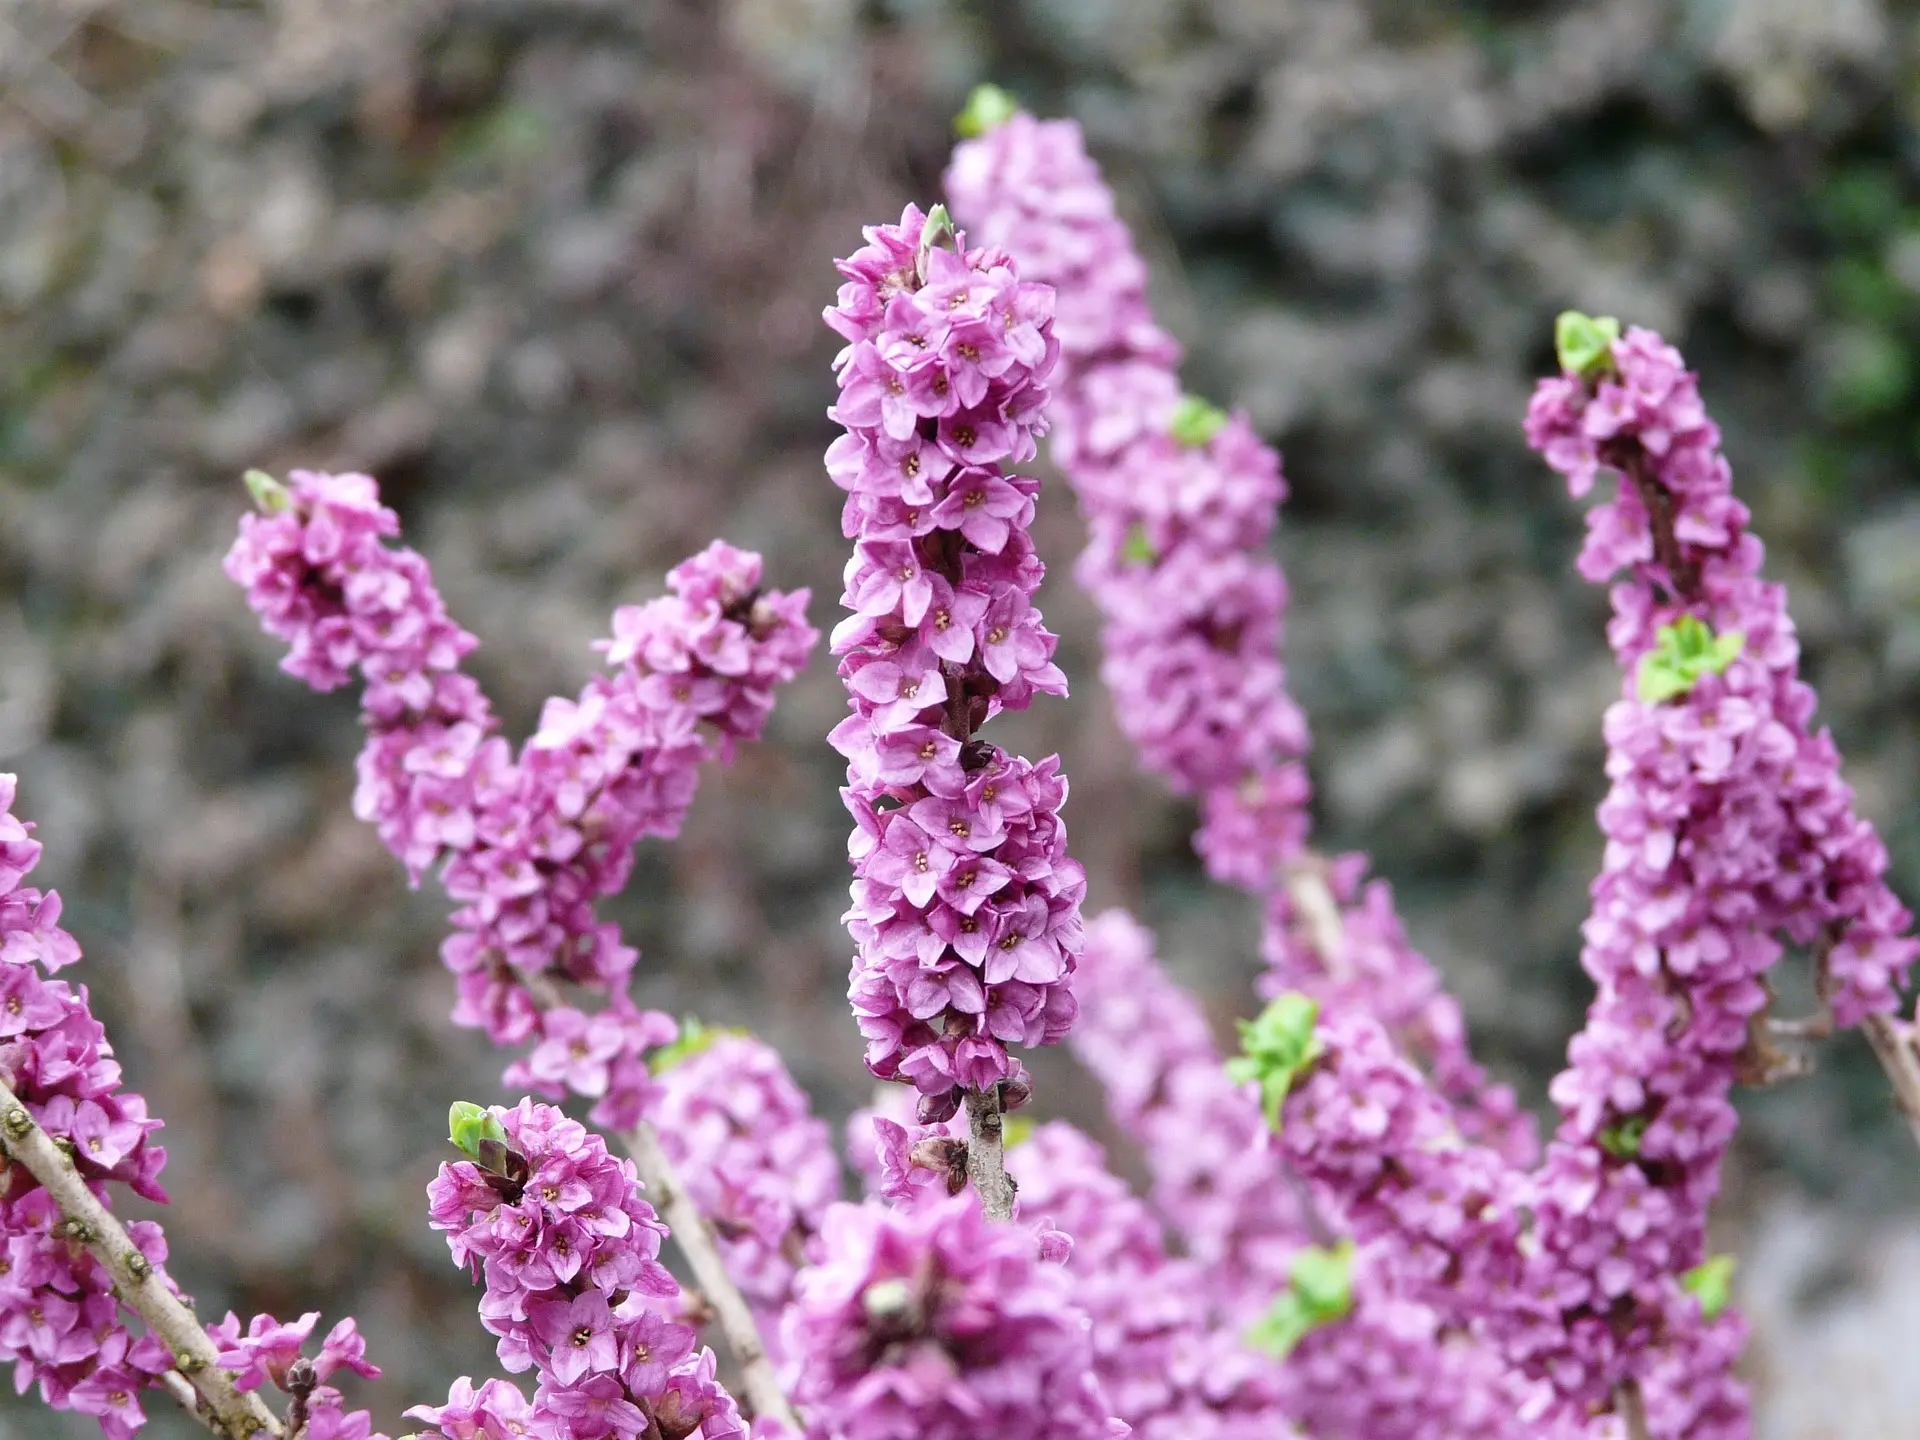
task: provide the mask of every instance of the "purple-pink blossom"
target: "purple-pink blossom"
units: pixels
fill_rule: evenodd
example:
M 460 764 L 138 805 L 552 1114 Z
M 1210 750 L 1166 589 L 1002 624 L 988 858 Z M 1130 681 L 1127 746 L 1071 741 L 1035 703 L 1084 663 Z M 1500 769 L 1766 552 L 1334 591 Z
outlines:
M 1094 599 L 1102 618 L 1102 672 L 1122 726 L 1148 768 L 1200 802 L 1202 822 L 1194 841 L 1214 878 L 1249 889 L 1265 902 L 1266 993 L 1303 989 L 1332 1005 L 1359 1004 L 1380 1016 L 1460 1110 L 1462 1126 L 1497 1139 L 1517 1161 L 1534 1154 L 1531 1124 L 1506 1087 L 1491 1085 L 1468 1051 L 1462 1012 L 1402 930 L 1384 881 L 1367 881 L 1361 856 L 1322 867 L 1305 853 L 1310 786 L 1303 762 L 1311 741 L 1304 715 L 1288 690 L 1282 652 L 1288 585 L 1268 549 L 1286 487 L 1278 456 L 1240 415 L 1226 415 L 1180 394 L 1180 346 L 1154 320 L 1146 297 L 1147 271 L 1074 122 L 1016 114 L 956 148 L 945 180 L 955 211 L 978 237 L 1011 253 L 1028 273 L 1058 288 L 1053 327 L 1061 354 L 1053 383 L 1051 453 L 1075 489 L 1090 535 L 1075 576 Z M 1340 922 L 1331 934 L 1296 903 L 1288 873 L 1315 869 Z
M 23 884 L 41 856 L 31 825 L 15 816 L 16 777 L 0 773 L 0 1076 L 45 1132 L 70 1150 L 73 1165 L 104 1202 L 109 1181 L 119 1181 L 145 1199 L 166 1202 L 159 1178 L 167 1153 L 150 1138 L 162 1123 L 149 1115 L 144 1098 L 128 1089 L 103 1028 L 91 1013 L 86 990 L 51 974 L 81 959 L 79 946 L 61 926 L 60 897 Z M 11 1360 L 18 1389 L 36 1384 L 47 1405 L 93 1416 L 109 1440 L 127 1440 L 147 1423 L 141 1398 L 176 1362 L 158 1336 L 131 1331 L 111 1274 L 72 1239 L 59 1206 L 22 1165 L 2 1166 L 6 1173 L 0 1201 L 0 1359 Z M 281 1380 L 318 1317 L 312 1314 L 290 1327 L 261 1316 L 244 1338 L 234 1317 L 212 1332 L 243 1391 Z M 312 1394 L 313 1435 L 372 1440 L 365 1412 L 346 1412 L 340 1392 L 322 1383 Z M 326 1338 L 316 1378 L 323 1381 L 341 1366 L 376 1375 L 352 1320 L 345 1320 Z M 156 1282 L 172 1290 L 164 1233 L 153 1221 L 135 1221 L 125 1229 Z
M 439 1425 L 452 1440 L 490 1434 L 489 1423 L 553 1440 L 633 1440 L 652 1429 L 687 1440 L 727 1440 L 744 1432 L 737 1406 L 715 1377 L 713 1357 L 680 1320 L 681 1288 L 657 1259 L 666 1228 L 643 1197 L 630 1160 L 609 1155 L 603 1140 L 552 1107 L 527 1099 L 514 1108 L 491 1110 L 506 1138 L 498 1169 L 466 1160 L 444 1165 L 428 1189 L 433 1225 L 446 1233 L 455 1263 L 473 1268 L 486 1283 L 479 1314 L 509 1372 L 535 1371 L 538 1389 L 524 1412 L 510 1387 L 489 1393 L 457 1388 L 447 1407 L 410 1412 Z
M 855 545 L 842 600 L 853 611 L 831 637 L 853 712 L 829 737 L 848 760 L 847 805 L 857 823 L 849 847 L 855 873 L 848 923 L 857 947 L 849 993 L 874 1075 L 911 1084 L 935 1110 L 957 1107 L 960 1092 L 1024 1081 L 1013 1048 L 1057 1042 L 1074 1019 L 1070 978 L 1080 946 L 1084 872 L 1068 857 L 1059 812 L 1067 794 L 1056 756 L 1034 764 L 975 737 L 1001 710 L 1025 708 L 1034 693 L 1064 694 L 1066 681 L 1052 661 L 1056 640 L 1031 602 L 1043 572 L 1028 534 L 1039 484 L 1005 469 L 1033 459 L 1057 345 L 1051 334 L 1052 291 L 1023 281 L 1003 252 L 937 244 L 921 211 L 909 206 L 899 225 L 869 227 L 866 246 L 838 264 L 846 282 L 825 319 L 848 343 L 836 362 L 841 392 L 831 416 L 847 430 L 827 453 L 828 474 L 847 492 L 842 528 Z
M 638 954 L 594 908 L 626 885 L 639 839 L 677 834 L 705 761 L 730 759 L 736 742 L 760 735 L 777 690 L 803 666 L 817 635 L 803 616 L 808 593 L 763 590 L 760 557 L 717 541 L 669 573 L 667 597 L 616 609 L 603 650 L 612 673 L 593 677 L 575 700 L 553 697 L 517 758 L 501 735 L 487 698 L 458 665 L 478 642 L 453 622 L 419 553 L 386 544 L 400 529 L 371 477 L 295 471 L 260 513 L 246 515 L 225 564 L 268 630 L 291 647 L 281 667 L 321 691 L 361 678 L 365 743 L 354 806 L 417 880 L 434 865 L 457 908 L 441 956 L 456 978 L 455 1023 L 485 1030 L 498 1045 L 532 1043 L 532 1053 L 509 1070 L 506 1083 L 558 1099 L 570 1091 L 596 1100 L 597 1122 L 627 1129 L 640 1118 L 649 1094 L 644 1055 L 675 1033 L 668 1018 L 636 1009 L 626 996 Z M 543 1006 L 534 985 L 566 981 L 609 1001 L 599 1015 Z
M 1095 1376 L 1089 1321 L 1071 1302 L 1072 1280 L 1059 1264 L 1042 1260 L 1037 1238 L 1022 1226 L 988 1222 L 972 1190 L 910 1208 L 839 1204 L 825 1214 L 816 1262 L 801 1271 L 785 1322 L 784 1344 L 798 1371 L 792 1397 L 807 1413 L 809 1440 L 971 1440 L 984 1435 L 1016 1435 L 1036 1440 L 1107 1440 L 1128 1431 L 1114 1416 Z

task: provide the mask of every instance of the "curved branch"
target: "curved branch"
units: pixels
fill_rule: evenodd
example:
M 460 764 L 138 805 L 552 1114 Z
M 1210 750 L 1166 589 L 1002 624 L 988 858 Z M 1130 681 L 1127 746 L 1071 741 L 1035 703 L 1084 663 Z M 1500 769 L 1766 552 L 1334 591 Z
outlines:
M 658 1212 L 665 1222 L 712 1308 L 741 1372 L 741 1387 L 756 1419 L 777 1421 L 798 1434 L 802 1428 L 782 1388 L 751 1309 L 728 1272 L 712 1228 L 681 1183 L 651 1123 L 644 1121 L 621 1138 Z
M 112 1276 L 120 1303 L 140 1318 L 173 1352 L 179 1374 L 209 1409 L 208 1427 L 235 1440 L 250 1440 L 261 1433 L 281 1440 L 283 1428 L 258 1394 L 236 1391 L 232 1374 L 218 1363 L 219 1348 L 191 1309 L 172 1289 L 135 1245 L 112 1211 L 96 1196 L 65 1153 L 5 1083 L 0 1083 L 0 1128 L 7 1157 L 24 1167 L 44 1186 L 65 1217 L 68 1235 L 79 1241 Z M 164 1379 L 161 1385 L 185 1404 L 184 1388 Z

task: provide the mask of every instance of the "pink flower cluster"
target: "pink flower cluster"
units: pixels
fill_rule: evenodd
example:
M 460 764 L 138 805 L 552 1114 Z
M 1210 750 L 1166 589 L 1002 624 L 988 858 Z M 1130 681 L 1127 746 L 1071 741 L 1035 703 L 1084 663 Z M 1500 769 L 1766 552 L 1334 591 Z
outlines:
M 1651 947 L 1662 951 L 1666 971 L 1690 987 L 1724 981 L 1735 1008 L 1752 1002 L 1752 974 L 1766 967 L 1771 934 L 1824 948 L 1823 994 L 1842 1026 L 1891 1010 L 1917 954 L 1910 914 L 1886 886 L 1887 851 L 1869 822 L 1855 814 L 1830 733 L 1810 729 L 1816 698 L 1798 676 L 1798 644 L 1782 586 L 1759 579 L 1762 544 L 1746 530 L 1750 512 L 1731 492 L 1731 474 L 1691 373 L 1678 353 L 1651 331 L 1635 327 L 1611 345 L 1610 364 L 1595 380 L 1566 374 L 1541 381 L 1526 415 L 1527 439 L 1581 496 L 1603 468 L 1622 477 L 1615 497 L 1591 510 L 1579 569 L 1598 584 L 1624 568 L 1630 575 L 1614 588 L 1609 640 L 1629 673 L 1657 647 L 1661 629 L 1691 615 L 1717 635 L 1740 634 L 1744 647 L 1723 673 L 1706 675 L 1679 703 L 1638 704 L 1633 687 L 1608 716 L 1609 774 L 1616 786 L 1601 814 L 1611 845 L 1589 934 L 1588 970 L 1605 985 L 1622 964 L 1652 973 Z M 1636 892 L 1661 891 L 1653 909 L 1626 918 Z
M 1322 1215 L 1303 1203 L 1301 1182 L 1318 1175 L 1289 1163 L 1251 1092 L 1226 1076 L 1205 1016 L 1155 960 L 1150 934 L 1121 911 L 1092 920 L 1080 976 L 1082 1018 L 1071 1042 L 1076 1054 L 1104 1084 L 1114 1119 L 1141 1146 L 1153 1177 L 1152 1199 L 1198 1264 L 1198 1286 L 1219 1325 L 1237 1335 L 1288 1288 L 1293 1259 L 1329 1222 L 1382 1244 L 1362 1246 L 1353 1263 L 1354 1309 L 1345 1319 L 1310 1330 L 1289 1354 L 1281 1373 L 1281 1407 L 1311 1435 L 1369 1440 L 1483 1432 L 1525 1440 L 1575 1433 L 1523 1424 L 1520 1413 L 1538 1391 L 1487 1347 L 1447 1331 L 1459 1322 L 1406 1287 L 1398 1235 L 1356 1227 L 1342 1208 Z M 1395 1060 L 1427 1101 L 1440 1103 L 1410 1065 Z M 1315 1199 L 1338 1198 L 1326 1187 Z
M 1090 922 L 1079 984 L 1083 1018 L 1070 1041 L 1075 1055 L 1103 1085 L 1110 1111 L 1121 1130 L 1139 1145 L 1150 1166 L 1153 1203 L 1206 1272 L 1210 1303 L 1231 1323 L 1247 1323 L 1284 1287 L 1291 1255 L 1310 1239 L 1305 1214 L 1275 1161 L 1276 1144 L 1255 1102 L 1228 1077 L 1206 1018 L 1192 998 L 1168 977 L 1154 955 L 1152 935 L 1123 911 L 1107 911 Z
M 347 1412 L 343 1395 L 326 1381 L 346 1369 L 368 1378 L 378 1378 L 382 1371 L 365 1359 L 365 1342 L 352 1318 L 343 1319 L 326 1334 L 318 1355 L 309 1361 L 301 1355 L 320 1313 L 308 1312 L 299 1321 L 283 1324 L 270 1315 L 256 1315 L 243 1335 L 238 1318 L 232 1312 L 208 1333 L 220 1347 L 219 1363 L 234 1373 L 236 1389 L 244 1393 L 260 1388 L 269 1382 L 294 1397 L 288 1414 L 289 1430 L 303 1440 L 386 1440 L 371 1434 L 371 1417 L 365 1412 Z
M 481 1271 L 486 1288 L 479 1311 L 507 1370 L 535 1370 L 538 1388 L 527 1408 L 509 1385 L 476 1392 L 463 1380 L 445 1406 L 412 1410 L 454 1440 L 483 1412 L 504 1427 L 511 1418 L 540 1440 L 632 1440 L 657 1434 L 664 1440 L 720 1440 L 745 1433 L 734 1400 L 715 1380 L 715 1359 L 710 1349 L 695 1350 L 695 1332 L 673 1318 L 682 1300 L 678 1284 L 656 1258 L 666 1229 L 642 1196 L 630 1162 L 610 1155 L 601 1139 L 550 1106 L 524 1099 L 516 1108 L 491 1110 L 507 1136 L 492 1167 L 471 1160 L 444 1165 L 429 1189 L 433 1225 L 446 1232 L 454 1261 Z
M 989 1223 L 971 1191 L 903 1209 L 837 1204 L 825 1215 L 817 1262 L 801 1272 L 785 1323 L 784 1345 L 799 1370 L 792 1397 L 808 1411 L 808 1440 L 968 1440 L 987 1435 L 1021 1436 L 1036 1440 L 1109 1440 L 1128 1431 L 1112 1414 L 1095 1378 L 1089 1322 L 1071 1303 L 1072 1280 L 1059 1264 L 1041 1259 L 1033 1235 L 1022 1226 Z
M 830 415 L 848 431 L 827 452 L 829 474 L 848 492 L 842 527 L 855 544 L 843 599 L 853 612 L 832 636 L 853 712 L 829 737 L 849 761 L 846 800 L 857 824 L 849 846 L 856 876 L 848 922 L 858 948 L 849 991 L 874 1075 L 913 1084 L 933 1113 L 953 1113 L 963 1092 L 1026 1082 L 1008 1046 L 1054 1043 L 1075 1014 L 1069 980 L 1081 942 L 1082 869 L 1068 857 L 1059 812 L 1067 791 L 1055 756 L 1034 765 L 974 736 L 1000 710 L 1025 708 L 1034 692 L 1064 694 L 1066 681 L 1051 659 L 1056 643 L 1031 600 L 1044 572 L 1028 535 L 1038 483 L 1003 470 L 1033 458 L 1057 346 L 1051 334 L 1052 290 L 1021 281 L 1004 253 L 938 244 L 921 212 L 909 206 L 899 225 L 868 228 L 866 246 L 839 264 L 846 281 L 826 321 L 849 342 L 836 361 L 840 395 Z
M 86 993 L 48 975 L 80 959 L 79 945 L 60 927 L 61 899 L 22 883 L 38 862 L 42 848 L 13 810 L 17 779 L 0 773 L 0 1075 L 47 1132 L 71 1145 L 75 1166 L 103 1198 L 107 1179 L 119 1179 L 148 1199 L 166 1200 L 158 1181 L 166 1151 L 149 1140 L 161 1123 L 148 1116 L 143 1098 L 122 1088 L 122 1074 L 102 1027 L 89 1011 Z M 0 1359 L 12 1360 L 17 1390 L 37 1383 L 45 1404 L 95 1417 L 110 1440 L 126 1440 L 147 1422 L 138 1396 L 174 1364 L 167 1346 L 152 1335 L 134 1336 L 123 1320 L 110 1273 L 67 1237 L 59 1207 L 21 1166 L 8 1166 L 0 1200 Z M 158 1224 L 137 1221 L 127 1228 L 142 1256 L 164 1278 L 165 1238 Z
M 829 1127 L 811 1113 L 809 1103 L 775 1050 L 748 1035 L 719 1034 L 704 1048 L 660 1070 L 658 1103 L 652 1116 L 664 1149 L 693 1200 L 714 1229 L 730 1273 L 756 1313 L 764 1339 L 776 1343 L 778 1315 L 790 1298 L 794 1277 L 829 1206 L 840 1198 L 840 1176 Z
M 1143 1440 L 1281 1440 L 1293 1431 L 1280 1403 L 1285 1387 L 1273 1363 L 1243 1347 L 1235 1334 L 1214 1324 L 1208 1286 L 1196 1262 L 1168 1257 L 1161 1221 L 1108 1170 L 1100 1147 L 1070 1125 L 1050 1121 L 1009 1153 L 1009 1167 L 1019 1183 L 1021 1216 L 1072 1237 L 1067 1269 L 1073 1280 L 1072 1300 L 1092 1321 L 1093 1367 L 1116 1414 Z
M 265 513 L 247 515 L 225 564 L 269 632 L 291 646 L 281 668 L 323 691 L 361 676 L 367 744 L 360 757 L 355 812 L 372 823 L 415 881 L 435 862 L 458 909 L 441 954 L 459 982 L 455 1023 L 484 1029 L 499 1044 L 535 1043 L 507 1080 L 557 1099 L 569 1090 L 597 1100 L 596 1122 L 624 1129 L 639 1119 L 648 1092 L 644 1053 L 675 1033 L 667 1017 L 636 1011 L 626 996 L 637 953 L 594 913 L 596 901 L 625 887 L 638 839 L 678 833 L 704 761 L 730 758 L 736 740 L 757 738 L 773 705 L 773 690 L 799 672 L 818 636 L 803 618 L 808 592 L 762 592 L 760 557 L 717 542 L 670 573 L 668 597 L 616 610 L 604 652 L 613 672 L 592 678 L 576 700 L 553 697 L 516 760 L 478 684 L 457 667 L 478 642 L 451 620 L 420 554 L 384 544 L 399 528 L 370 477 L 295 471 L 286 486 L 261 484 Z M 565 1005 L 546 1009 L 530 984 L 558 978 L 612 999 L 596 1016 Z
M 1521 1434 L 1579 1434 L 1588 1417 L 1616 1404 L 1618 1385 L 1630 1378 L 1641 1388 L 1652 1436 L 1742 1440 L 1748 1435 L 1747 1395 L 1731 1373 L 1745 1327 L 1731 1311 L 1710 1320 L 1683 1289 L 1668 1250 L 1647 1251 L 1670 1225 L 1673 1205 L 1648 1175 L 1631 1163 L 1603 1172 L 1604 1149 L 1579 1150 L 1558 1140 L 1538 1172 L 1515 1171 L 1491 1148 L 1461 1141 L 1442 1102 L 1369 1016 L 1325 1015 L 1315 1029 L 1322 1052 L 1285 1101 L 1279 1134 L 1286 1164 L 1345 1225 L 1386 1259 L 1392 1291 L 1494 1348 L 1520 1371 L 1548 1382 L 1514 1389 Z
M 1357 856 L 1327 868 L 1323 880 L 1340 912 L 1341 935 L 1330 944 L 1290 895 L 1285 872 L 1306 864 L 1309 727 L 1288 691 L 1281 653 L 1287 586 L 1268 549 L 1285 486 L 1278 458 L 1246 421 L 1180 396 L 1180 348 L 1153 320 L 1146 296 L 1147 272 L 1074 123 L 1016 114 L 956 149 L 945 182 L 956 211 L 982 238 L 1011 252 L 1028 272 L 1058 288 L 1055 334 L 1061 347 L 1050 449 L 1078 494 L 1091 539 L 1076 572 L 1103 616 L 1103 672 L 1120 721 L 1148 766 L 1181 792 L 1198 794 L 1204 820 L 1195 842 L 1213 875 L 1263 897 L 1270 993 L 1303 988 L 1331 1006 L 1358 1005 L 1381 1017 L 1461 1109 L 1463 1126 L 1499 1138 L 1517 1160 L 1533 1154 L 1532 1126 L 1506 1087 L 1491 1086 L 1468 1052 L 1462 1015 L 1431 967 L 1407 942 L 1384 882 L 1365 883 L 1366 861 Z
M 166 1202 L 159 1180 L 167 1152 L 150 1140 L 162 1123 L 148 1115 L 144 1098 L 126 1089 L 103 1028 L 90 1012 L 86 990 L 48 976 L 81 958 L 78 943 L 60 927 L 61 899 L 22 883 L 38 862 L 42 848 L 13 810 L 16 777 L 0 773 L 0 1077 L 52 1139 L 69 1149 L 73 1164 L 97 1196 L 107 1199 L 107 1181 L 119 1180 L 144 1199 Z M 157 1336 L 129 1331 L 112 1276 L 69 1233 L 66 1216 L 23 1166 L 10 1165 L 0 1193 L 0 1356 L 14 1362 L 17 1389 L 37 1383 L 43 1400 L 53 1408 L 91 1415 L 111 1440 L 127 1440 L 147 1423 L 139 1395 L 175 1366 L 173 1354 Z M 366 1413 L 345 1411 L 338 1391 L 322 1385 L 311 1396 L 311 1440 L 374 1440 Z M 327 1339 L 320 1381 L 341 1365 L 374 1375 L 352 1320 L 345 1320 Z M 125 1228 L 158 1283 L 174 1288 L 163 1268 L 168 1246 L 158 1224 L 138 1220 Z M 255 1359 L 236 1348 L 219 1356 L 244 1391 L 261 1383 Z M 317 1316 L 307 1316 L 293 1347 L 296 1352 Z M 216 1327 L 215 1339 L 239 1342 L 237 1320 L 230 1335 Z

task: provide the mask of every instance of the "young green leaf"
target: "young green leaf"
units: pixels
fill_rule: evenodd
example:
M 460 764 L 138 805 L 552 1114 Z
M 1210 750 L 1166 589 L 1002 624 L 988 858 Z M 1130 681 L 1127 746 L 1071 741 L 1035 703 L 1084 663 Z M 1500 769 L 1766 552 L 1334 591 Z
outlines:
M 1263 1106 L 1269 1125 L 1278 1130 L 1281 1108 L 1296 1078 L 1322 1053 L 1323 1047 L 1314 1030 L 1318 1012 L 1317 1002 L 1302 994 L 1293 991 L 1277 997 L 1253 1020 L 1238 1022 L 1244 1055 L 1228 1060 L 1228 1075 L 1237 1082 L 1256 1081 L 1261 1085 Z
M 1612 346 L 1621 334 L 1618 320 L 1611 317 L 1592 317 L 1572 310 L 1560 313 L 1555 322 L 1555 344 L 1559 362 L 1566 373 L 1584 378 L 1590 378 L 1613 368 Z
M 1745 633 L 1733 630 L 1717 636 L 1706 623 L 1690 613 L 1656 631 L 1656 648 L 1643 657 L 1637 677 L 1636 692 L 1643 704 L 1657 704 L 1689 694 L 1703 675 L 1723 673 L 1744 650 Z
M 994 84 L 987 83 L 977 86 L 954 122 L 956 132 L 964 138 L 976 138 L 1004 123 L 1019 111 L 1019 103 L 1009 92 Z
M 1732 1280 L 1737 1261 L 1730 1253 L 1713 1256 L 1680 1276 L 1681 1287 L 1698 1300 L 1704 1318 L 1710 1321 L 1718 1318 L 1730 1301 Z
M 1247 1344 L 1283 1360 L 1308 1332 L 1343 1318 L 1352 1311 L 1351 1264 L 1355 1244 L 1344 1239 L 1331 1248 L 1306 1247 L 1295 1254 L 1291 1263 L 1289 1288 L 1278 1296 L 1271 1307 L 1246 1333 Z
M 287 487 L 266 472 L 256 469 L 251 469 L 245 472 L 243 479 L 257 508 L 263 513 L 270 515 L 282 512 L 290 508 L 292 501 L 291 493 Z
M 1634 1115 L 1614 1125 L 1603 1128 L 1597 1139 L 1604 1150 L 1620 1159 L 1630 1159 L 1637 1155 L 1649 1122 L 1645 1115 Z
M 1199 396 L 1185 395 L 1176 405 L 1169 423 L 1169 434 L 1175 442 L 1187 448 L 1198 448 L 1209 442 L 1227 422 L 1229 417 L 1226 413 Z
M 1157 562 L 1159 557 L 1143 526 L 1137 523 L 1128 530 L 1122 549 L 1122 559 L 1128 563 L 1151 565 Z
M 497 1118 L 486 1107 L 460 1100 L 451 1106 L 449 1120 L 449 1138 L 452 1144 L 470 1159 L 480 1160 L 482 1143 L 487 1141 L 506 1142 L 506 1132 Z

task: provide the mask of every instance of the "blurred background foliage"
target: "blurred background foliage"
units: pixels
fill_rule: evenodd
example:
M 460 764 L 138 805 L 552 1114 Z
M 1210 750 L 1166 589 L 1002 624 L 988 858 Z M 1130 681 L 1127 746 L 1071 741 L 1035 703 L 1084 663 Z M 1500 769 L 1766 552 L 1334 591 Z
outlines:
M 356 1309 L 389 1376 L 368 1391 L 384 1422 L 492 1357 L 421 1205 L 450 1098 L 495 1096 L 497 1060 L 445 1023 L 441 897 L 408 890 L 350 810 L 355 705 L 295 687 L 219 569 L 250 465 L 373 471 L 482 648 L 474 662 L 517 735 L 548 693 L 578 688 L 611 605 L 657 592 L 663 568 L 716 533 L 766 552 L 775 583 L 814 585 L 816 620 L 832 623 L 844 549 L 821 464 L 834 342 L 817 319 L 860 226 L 936 195 L 954 109 L 982 78 L 1083 123 L 1154 266 L 1161 313 L 1191 349 L 1190 386 L 1247 411 L 1283 451 L 1294 490 L 1279 546 L 1294 589 L 1289 663 L 1316 725 L 1320 824 L 1327 844 L 1369 848 L 1474 1019 L 1480 1050 L 1537 1101 L 1588 993 L 1576 959 L 1601 790 L 1599 714 L 1618 684 L 1600 638 L 1605 598 L 1571 573 L 1580 516 L 1520 442 L 1518 421 L 1562 307 L 1658 326 L 1697 364 L 1865 809 L 1884 827 L 1904 894 L 1920 898 L 1920 6 L 1883 0 L 979 0 L 0 0 L 0 763 L 18 772 L 122 1058 L 169 1125 L 176 1265 L 209 1313 Z M 1911 1435 L 1920 1384 L 1897 1348 L 1920 1331 L 1920 1172 L 1859 1045 L 1838 1041 L 1812 1079 L 1750 1100 L 1722 1214 L 1757 1330 L 1750 1361 L 1770 1437 Z M 708 782 L 681 842 L 647 847 L 618 915 L 645 951 L 643 999 L 766 1033 L 830 1114 L 857 1104 L 864 1085 L 844 1001 L 844 820 L 825 734 L 843 703 L 824 659 L 784 701 L 769 741 Z M 1098 904 L 1138 905 L 1222 1020 L 1247 1007 L 1256 929 L 1248 906 L 1205 885 L 1187 847 L 1191 813 L 1134 772 L 1097 682 L 1088 608 L 1066 581 L 1078 523 L 1059 489 L 1040 532 L 1075 699 L 1008 723 L 1023 746 L 1062 749 L 1075 785 L 1069 819 Z M 1042 1104 L 1093 1119 L 1098 1099 L 1060 1062 L 1042 1068 Z M 9 1407 L 0 1434 L 81 1436 L 91 1425 Z

